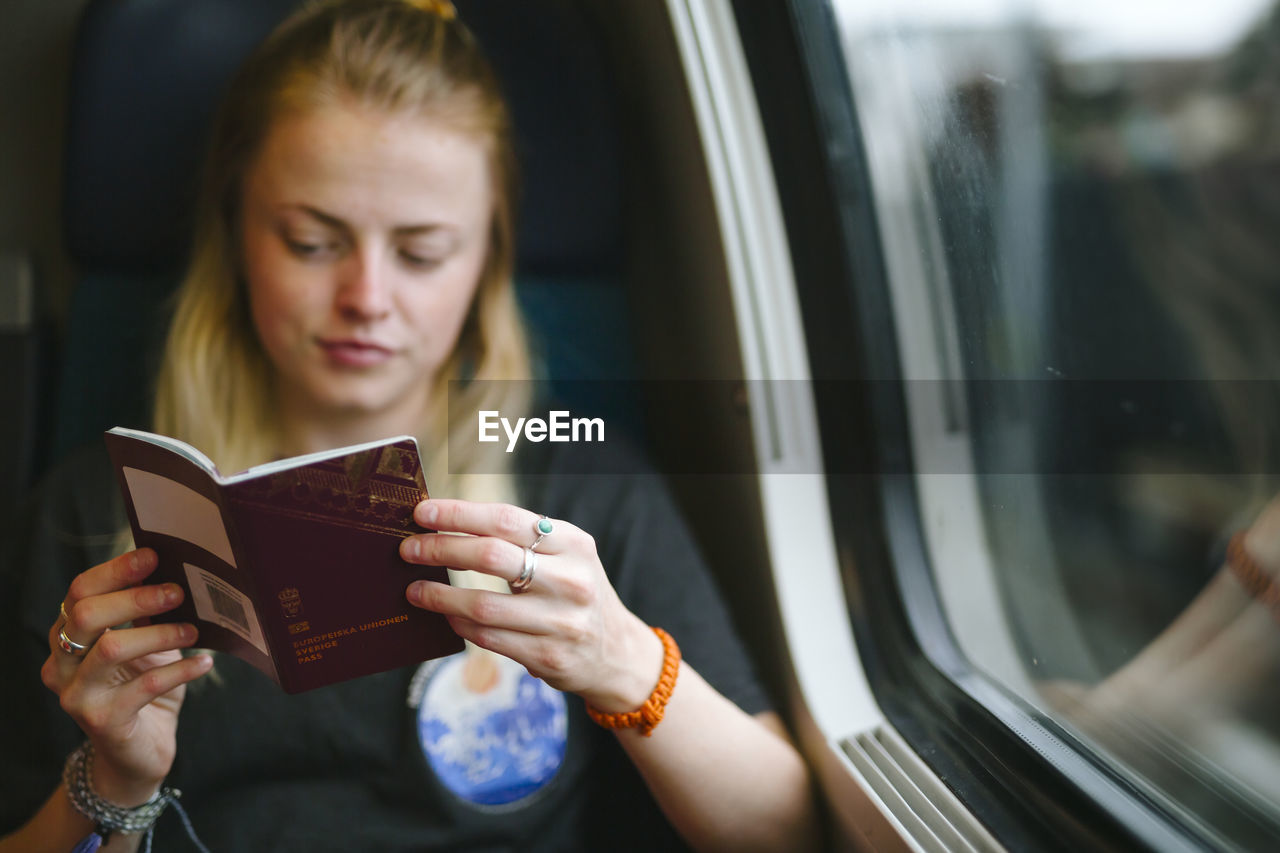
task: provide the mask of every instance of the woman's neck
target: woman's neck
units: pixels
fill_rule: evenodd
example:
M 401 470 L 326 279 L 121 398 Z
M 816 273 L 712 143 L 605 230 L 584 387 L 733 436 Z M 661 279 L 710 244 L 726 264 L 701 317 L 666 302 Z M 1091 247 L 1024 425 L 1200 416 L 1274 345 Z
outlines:
M 299 411 L 296 407 L 282 406 L 279 415 L 279 435 L 280 445 L 277 451 L 281 456 L 294 456 L 378 440 L 404 434 L 417 436 L 426 424 L 426 413 L 396 411 L 373 414 L 365 412 L 313 412 Z

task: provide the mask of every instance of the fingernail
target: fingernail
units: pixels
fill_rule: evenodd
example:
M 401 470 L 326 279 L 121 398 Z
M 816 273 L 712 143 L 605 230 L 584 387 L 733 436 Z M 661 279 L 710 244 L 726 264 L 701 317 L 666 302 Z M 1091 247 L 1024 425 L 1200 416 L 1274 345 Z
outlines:
M 407 560 L 416 560 L 421 555 L 421 547 L 419 541 L 415 538 L 408 538 L 402 541 L 401 550 L 402 557 Z
M 172 606 L 177 604 L 181 597 L 181 588 L 173 584 L 166 584 L 162 589 L 162 602 L 164 606 Z
M 198 636 L 198 632 L 195 626 L 190 624 L 185 624 L 181 626 L 180 632 L 181 642 L 187 644 L 194 642 Z
M 417 581 L 408 585 L 407 592 L 407 597 L 411 602 L 416 604 L 421 602 L 425 591 L 425 583 L 421 581 Z
M 433 526 L 437 519 L 439 514 L 439 509 L 433 502 L 427 501 L 419 505 L 419 510 L 418 514 L 419 522 L 424 526 Z

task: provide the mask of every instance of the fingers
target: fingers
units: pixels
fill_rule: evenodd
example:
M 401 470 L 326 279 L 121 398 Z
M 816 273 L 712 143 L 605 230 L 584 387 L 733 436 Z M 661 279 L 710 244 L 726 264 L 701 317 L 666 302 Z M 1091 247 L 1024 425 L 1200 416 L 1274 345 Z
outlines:
M 441 532 L 462 533 L 503 540 L 521 548 L 531 546 L 539 537 L 537 526 L 542 517 L 526 509 L 505 504 L 431 499 L 420 503 L 415 509 L 414 518 L 418 524 Z M 540 554 L 557 554 L 585 544 L 591 539 L 583 532 L 567 522 L 550 519 L 553 531 L 542 539 L 537 549 Z
M 158 558 L 152 549 L 138 549 L 119 556 L 83 572 L 73 580 L 63 601 L 61 611 L 50 632 L 50 645 L 55 651 L 59 649 L 59 633 L 65 631 L 68 639 L 81 645 L 89 645 L 107 627 L 136 617 L 126 616 L 116 621 L 99 625 L 85 625 L 86 612 L 76 613 L 76 605 L 86 599 L 126 589 L 140 583 L 158 567 Z
M 117 709 L 126 720 L 135 716 L 145 707 L 166 694 L 206 674 L 213 666 L 212 655 L 200 654 L 147 670 L 128 682 L 117 692 L 118 698 Z
M 522 571 L 524 560 L 524 549 L 507 541 L 491 537 L 459 536 L 444 534 L 422 534 L 409 537 L 401 542 L 401 555 L 406 561 L 426 565 L 448 566 L 457 569 L 472 570 L 499 577 L 509 582 L 515 579 Z
M 81 599 L 123 589 L 138 584 L 153 572 L 158 566 L 158 558 L 153 550 L 144 548 L 129 552 L 85 571 L 73 580 L 64 603 L 68 611 Z
M 583 647 L 564 642 L 556 636 L 533 634 L 477 622 L 461 617 L 449 617 L 450 624 L 457 634 L 480 648 L 497 653 L 521 664 L 533 675 L 559 690 L 575 692 L 593 681 L 592 672 L 600 668 L 592 662 L 595 656 L 584 653 Z
M 415 521 L 440 532 L 416 534 L 403 540 L 400 553 L 409 562 L 476 571 L 511 582 L 522 576 L 529 556 L 527 594 L 511 595 L 423 580 L 408 584 L 405 598 L 415 606 L 445 615 L 456 632 L 475 645 L 513 659 L 555 688 L 572 692 L 594 690 L 602 695 L 625 683 L 628 696 L 635 680 L 632 666 L 618 664 L 636 658 L 613 638 L 618 626 L 639 625 L 648 641 L 659 641 L 620 601 L 601 564 L 593 538 L 568 522 L 546 519 L 549 530 L 538 530 L 539 515 L 511 505 L 428 499 L 415 507 Z M 653 687 L 649 683 L 640 694 L 642 700 Z
M 142 671 L 125 681 L 113 684 L 98 684 L 86 679 L 78 679 L 61 694 L 61 706 L 91 735 L 105 733 L 121 726 L 130 725 L 144 708 L 180 687 L 206 674 L 212 667 L 212 656 L 205 654 L 177 659 Z
M 579 657 L 568 647 L 549 637 L 481 623 L 462 617 L 449 617 L 450 626 L 458 635 L 478 647 L 504 656 L 525 666 L 534 677 L 550 681 L 562 681 Z
M 179 686 L 202 675 L 211 668 L 212 660 L 207 654 L 170 663 L 165 660 L 176 658 L 178 650 L 192 646 L 199 639 L 196 627 L 188 624 L 163 624 L 106 631 L 82 660 L 54 651 L 42 670 L 42 677 L 47 687 L 59 694 L 62 708 L 83 725 L 99 732 L 126 721 L 150 702 Z
M 522 663 L 531 658 L 533 650 L 541 646 L 541 638 L 527 633 L 483 624 L 461 617 L 450 617 L 449 622 L 455 633 L 479 647 L 496 653 Z
M 106 665 L 97 669 L 105 672 L 116 666 L 124 664 L 149 654 L 186 648 L 194 644 L 199 634 L 195 626 L 183 623 L 150 625 L 145 627 L 114 630 L 103 634 L 86 656 L 85 664 L 100 663 Z
M 499 627 L 530 634 L 544 633 L 551 628 L 547 615 L 506 594 L 483 590 L 454 587 L 447 584 L 429 581 L 416 581 L 406 589 L 406 598 L 414 606 L 488 626 Z
M 177 584 L 161 584 L 135 587 L 108 592 L 84 598 L 65 606 L 66 623 L 63 628 L 70 639 L 85 645 L 91 644 L 108 628 L 166 612 L 178 606 L 183 599 L 183 590 Z
M 49 632 L 51 656 L 46 666 L 46 684 L 68 684 L 97 642 L 110 627 L 131 622 L 141 624 L 149 617 L 172 609 L 182 602 L 182 589 L 172 584 L 137 586 L 153 573 L 158 564 L 155 552 L 149 549 L 139 549 L 119 556 L 83 572 L 72 581 L 58 616 Z M 87 648 L 79 651 L 63 644 L 64 636 L 66 641 Z
M 42 673 L 47 687 L 60 693 L 60 686 L 69 685 L 78 675 L 85 683 L 105 683 L 118 680 L 120 667 L 148 654 L 176 650 L 193 645 L 197 638 L 197 630 L 193 625 L 181 623 L 98 631 L 88 651 L 82 656 L 72 656 L 55 647 Z

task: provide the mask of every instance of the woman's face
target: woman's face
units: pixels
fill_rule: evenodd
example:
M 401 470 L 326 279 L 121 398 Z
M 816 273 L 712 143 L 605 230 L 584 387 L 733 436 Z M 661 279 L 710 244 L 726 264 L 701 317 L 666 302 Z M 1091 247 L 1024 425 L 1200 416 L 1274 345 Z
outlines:
M 494 199 L 488 153 L 483 142 L 432 119 L 383 113 L 354 106 L 337 106 L 276 120 L 245 177 L 241 219 L 243 259 L 253 323 L 277 374 L 281 415 L 323 422 L 367 423 L 385 433 L 413 432 L 422 426 L 432 379 L 454 349 L 475 293 L 488 249 Z

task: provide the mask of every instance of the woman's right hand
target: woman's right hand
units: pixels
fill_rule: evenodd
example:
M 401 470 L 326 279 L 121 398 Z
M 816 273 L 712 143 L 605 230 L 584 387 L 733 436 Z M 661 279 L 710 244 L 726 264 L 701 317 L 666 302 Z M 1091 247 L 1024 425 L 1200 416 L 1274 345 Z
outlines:
M 159 789 L 175 758 L 177 721 L 187 684 L 210 670 L 213 661 L 208 654 L 183 658 L 179 650 L 196 643 L 197 629 L 191 624 L 149 624 L 149 617 L 166 612 L 181 604 L 184 591 L 175 584 L 140 585 L 159 565 L 155 551 L 141 548 L 91 568 L 73 579 L 63 604 L 67 621 L 58 616 L 49 634 L 50 654 L 41 671 L 44 684 L 59 696 L 61 707 L 73 718 L 93 744 L 95 751 L 91 782 L 99 797 L 128 808 L 145 802 Z M 60 632 L 73 642 L 90 647 L 82 655 L 62 650 Z

